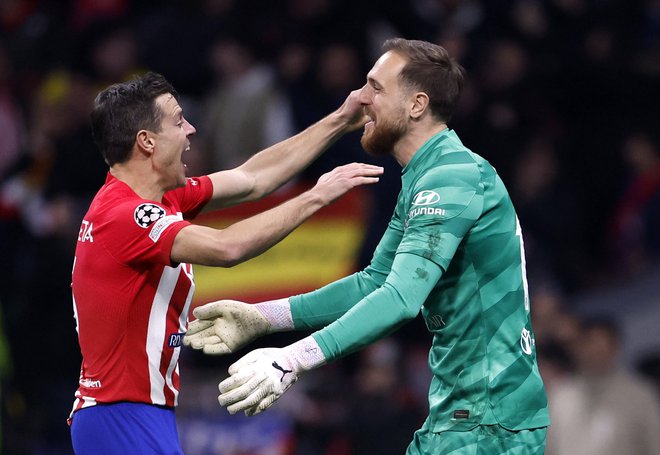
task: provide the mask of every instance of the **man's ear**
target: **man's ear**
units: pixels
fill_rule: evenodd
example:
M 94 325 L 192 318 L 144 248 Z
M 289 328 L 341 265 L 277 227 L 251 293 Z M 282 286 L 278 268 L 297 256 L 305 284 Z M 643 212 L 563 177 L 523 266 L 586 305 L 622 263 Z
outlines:
M 155 146 L 155 142 L 150 132 L 146 130 L 139 130 L 136 136 L 136 141 L 137 149 L 142 153 L 147 155 L 151 155 Z
M 416 92 L 414 95 L 413 102 L 410 110 L 410 114 L 411 118 L 416 119 L 420 118 L 427 108 L 429 103 L 429 99 L 427 94 L 423 92 Z

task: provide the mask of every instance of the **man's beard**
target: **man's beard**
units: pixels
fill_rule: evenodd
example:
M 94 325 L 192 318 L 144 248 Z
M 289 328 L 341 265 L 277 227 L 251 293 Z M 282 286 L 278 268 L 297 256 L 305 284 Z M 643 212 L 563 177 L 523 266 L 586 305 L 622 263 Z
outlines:
M 363 148 L 366 152 L 374 156 L 381 156 L 391 154 L 395 145 L 398 141 L 406 132 L 406 126 L 404 122 L 400 121 L 382 123 L 380 126 L 373 125 L 369 134 L 363 133 L 360 141 Z

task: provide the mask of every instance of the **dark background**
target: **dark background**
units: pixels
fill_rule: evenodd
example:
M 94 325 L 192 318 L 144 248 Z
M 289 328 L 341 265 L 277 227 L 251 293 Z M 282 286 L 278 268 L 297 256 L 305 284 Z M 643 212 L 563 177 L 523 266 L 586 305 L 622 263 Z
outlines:
M 545 315 L 536 327 L 539 352 L 546 343 L 563 342 L 562 319 L 586 313 L 626 314 L 621 323 L 635 334 L 627 339 L 624 363 L 633 366 L 659 351 L 657 335 L 642 329 L 641 319 L 658 321 L 658 297 L 660 238 L 660 159 L 658 129 L 660 90 L 660 6 L 653 0 L 411 0 L 394 2 L 309 0 L 97 1 L 1 0 L 0 7 L 0 245 L 4 265 L 0 274 L 2 409 L 2 446 L 5 453 L 71 454 L 66 421 L 76 387 L 80 361 L 70 295 L 70 270 L 80 220 L 107 170 L 89 135 L 88 116 L 94 95 L 103 87 L 149 69 L 163 73 L 179 91 L 187 118 L 199 129 L 188 162 L 191 173 L 199 174 L 240 163 L 250 154 L 311 124 L 340 105 L 349 92 L 362 86 L 385 38 L 396 36 L 442 43 L 465 67 L 469 79 L 459 108 L 451 124 L 467 146 L 493 163 L 508 187 L 524 228 L 533 313 Z M 430 341 L 418 320 L 375 348 L 326 368 L 319 382 L 310 377 L 300 402 L 287 412 L 285 453 L 401 453 L 425 415 L 426 372 L 425 357 Z M 388 170 L 380 185 L 370 189 L 374 207 L 356 268 L 366 265 L 390 215 L 399 186 L 399 166 L 390 160 L 381 160 Z M 347 161 L 370 160 L 360 149 L 357 133 L 343 139 L 300 177 L 313 182 L 322 172 Z M 184 389 L 220 380 L 226 364 L 187 353 L 183 360 Z M 182 402 L 182 426 L 196 402 Z M 214 389 L 198 398 L 215 404 Z M 284 335 L 268 342 L 287 342 L 294 338 Z

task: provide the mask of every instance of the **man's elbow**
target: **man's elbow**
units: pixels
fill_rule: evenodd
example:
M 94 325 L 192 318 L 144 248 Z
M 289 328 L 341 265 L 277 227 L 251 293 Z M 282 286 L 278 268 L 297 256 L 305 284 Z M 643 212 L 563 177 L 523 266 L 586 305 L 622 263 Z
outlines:
M 413 307 L 407 305 L 402 307 L 399 313 L 399 321 L 404 322 L 408 322 L 416 318 L 419 313 L 419 310 Z
M 204 266 L 230 268 L 248 259 L 249 253 L 249 245 L 244 245 L 244 242 L 226 238 L 217 231 L 207 236 L 204 242 L 194 245 L 180 245 L 177 250 L 179 254 L 173 254 L 172 259 L 176 262 L 185 262 Z
M 235 266 L 243 262 L 249 258 L 246 249 L 236 242 L 231 244 L 217 245 L 209 251 L 209 265 L 217 267 L 230 268 Z

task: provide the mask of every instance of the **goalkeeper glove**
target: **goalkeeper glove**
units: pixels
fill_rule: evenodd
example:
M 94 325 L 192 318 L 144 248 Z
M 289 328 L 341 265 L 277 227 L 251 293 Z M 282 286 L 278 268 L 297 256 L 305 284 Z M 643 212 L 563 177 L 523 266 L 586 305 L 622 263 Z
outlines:
M 315 340 L 310 336 L 291 345 L 283 348 L 267 348 L 255 350 L 247 354 L 229 367 L 230 376 L 219 384 L 220 393 L 218 400 L 221 406 L 227 407 L 228 411 L 232 414 L 242 411 L 248 416 L 256 415 L 268 408 L 296 382 L 302 373 L 322 365 L 327 361 Z
M 190 323 L 183 341 L 185 346 L 191 346 L 208 354 L 226 354 L 234 352 L 255 339 L 271 332 L 293 328 L 289 307 L 288 298 L 254 305 L 232 300 L 222 300 L 210 303 L 197 308 L 192 312 L 198 319 Z

